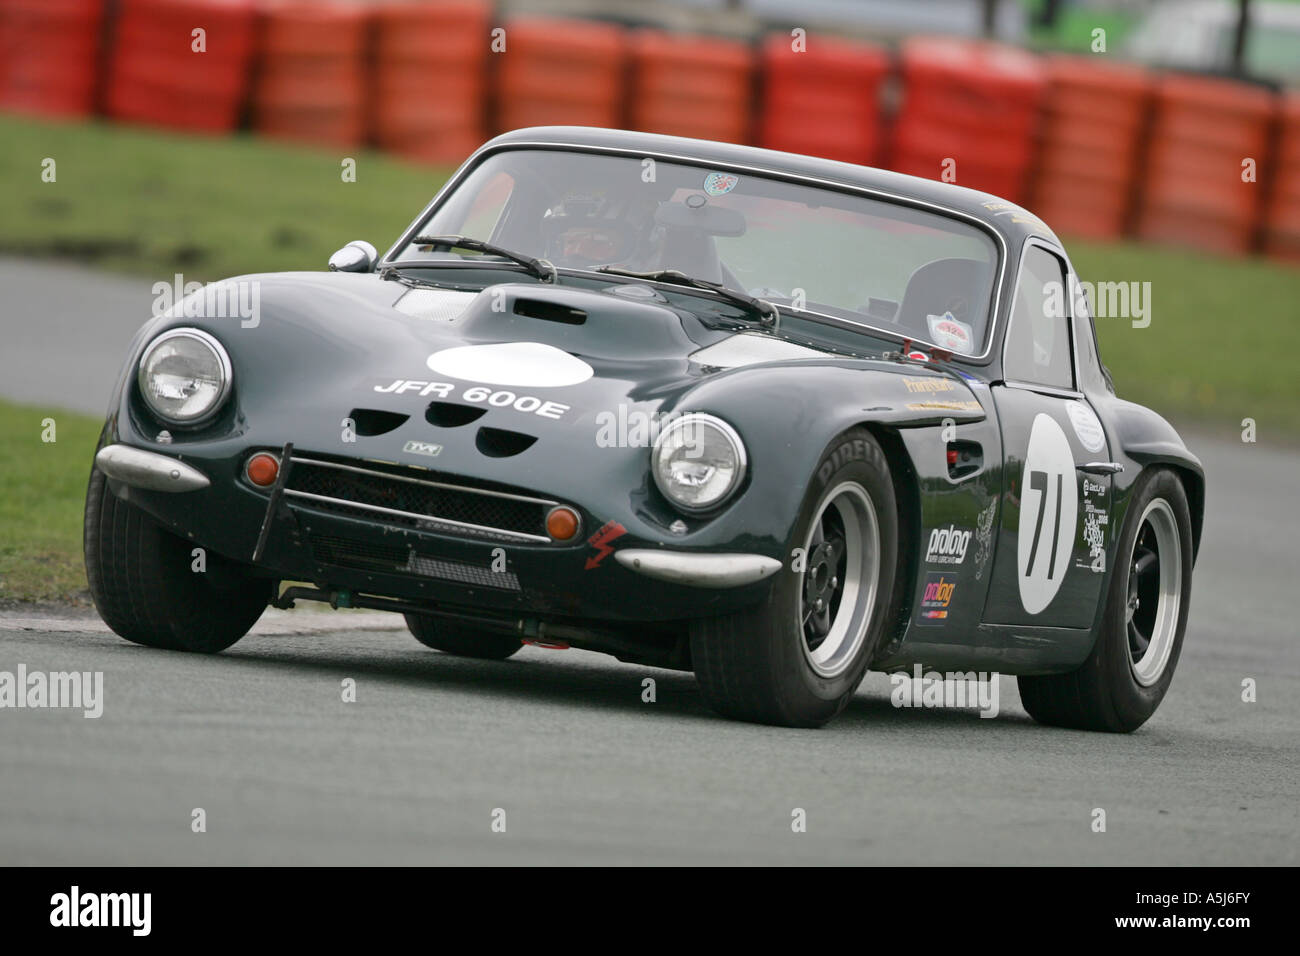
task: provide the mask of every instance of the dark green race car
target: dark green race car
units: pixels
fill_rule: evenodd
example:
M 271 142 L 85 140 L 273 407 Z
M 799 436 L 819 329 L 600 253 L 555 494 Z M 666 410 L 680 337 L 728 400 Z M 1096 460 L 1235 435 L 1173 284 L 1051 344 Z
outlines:
M 472 156 L 384 256 L 356 241 L 331 258 L 331 272 L 245 276 L 196 290 L 142 327 L 130 349 L 95 458 L 86 505 L 85 550 L 92 595 L 107 624 L 125 638 L 155 647 L 215 653 L 243 637 L 266 607 L 303 599 L 400 612 L 420 642 L 453 654 L 504 659 L 526 642 L 608 651 L 623 660 L 694 671 L 709 706 L 730 717 L 788 725 L 820 725 L 839 713 L 867 671 L 931 667 L 1018 675 L 1025 708 L 1044 723 L 1129 732 L 1151 717 L 1171 682 L 1184 634 L 1205 491 L 1202 468 L 1162 417 L 1117 397 L 1099 358 L 1087 300 L 1059 240 L 1030 212 L 982 193 L 888 172 L 738 146 L 589 128 L 536 128 L 498 136 Z

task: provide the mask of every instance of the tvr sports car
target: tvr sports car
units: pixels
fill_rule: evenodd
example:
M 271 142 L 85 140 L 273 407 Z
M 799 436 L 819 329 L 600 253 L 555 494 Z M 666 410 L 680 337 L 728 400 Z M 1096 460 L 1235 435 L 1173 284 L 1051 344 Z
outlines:
M 202 287 L 145 324 L 129 349 L 93 463 L 85 515 L 85 557 L 95 606 L 119 636 L 153 647 L 216 653 L 243 637 L 265 608 L 306 600 L 400 612 L 417 641 L 450 654 L 505 659 L 525 644 L 604 650 L 627 662 L 694 671 L 706 703 L 728 717 L 790 726 L 821 726 L 844 708 L 868 669 L 1016 674 L 1024 706 L 1039 722 L 1129 732 L 1151 717 L 1170 685 L 1183 641 L 1205 494 L 1203 470 L 1172 427 L 1152 411 L 1118 398 L 1099 356 L 1088 302 L 1062 243 L 1036 216 L 995 196 L 890 172 L 746 147 L 613 130 L 535 127 L 498 136 L 473 154 L 382 257 L 368 242 L 348 242 L 321 272 L 254 275 Z M 259 306 L 231 316 L 230 300 Z

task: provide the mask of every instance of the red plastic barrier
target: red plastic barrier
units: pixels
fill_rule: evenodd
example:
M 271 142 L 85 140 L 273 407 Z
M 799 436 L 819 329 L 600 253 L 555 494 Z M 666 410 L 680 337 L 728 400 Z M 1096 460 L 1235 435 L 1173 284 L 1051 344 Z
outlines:
M 1266 252 L 1271 256 L 1300 264 L 1300 90 L 1292 90 L 1283 97 L 1280 105 L 1277 150 L 1271 173 L 1271 190 L 1264 222 L 1264 242 Z
M 901 56 L 905 92 L 893 139 L 892 166 L 898 171 L 941 180 L 946 167 L 954 170 L 956 184 L 990 192 L 1016 202 L 1023 201 L 1042 99 L 1046 85 L 1045 70 L 1039 58 L 1018 49 L 977 41 L 946 37 L 917 37 L 904 43 Z
M 1259 222 L 1262 183 L 1243 180 L 1243 160 L 1254 159 L 1259 179 L 1268 167 L 1268 134 L 1275 105 L 1273 96 L 1268 90 L 1232 81 L 1172 74 L 1161 77 L 1156 85 L 1153 120 L 1148 131 L 1150 145 L 1143 180 L 1143 194 L 1137 230 L 1139 237 L 1224 253 L 1244 253 L 1252 247 Z
M 648 29 L 635 31 L 631 39 L 632 69 L 629 122 L 635 130 L 739 143 L 749 143 L 752 103 L 753 58 L 747 44 L 730 40 L 668 33 Z
M 867 165 L 876 163 L 881 141 L 879 96 L 881 85 L 891 66 L 887 52 L 873 45 L 815 35 L 801 38 L 804 48 L 798 51 L 790 34 L 776 33 L 769 36 L 761 49 L 763 93 L 759 123 L 759 144 L 768 148 Z
M 45 115 L 77 116 L 90 113 L 95 105 L 95 92 L 102 19 L 104 12 L 104 0 L 5 0 L 0 5 L 0 109 Z
M 117 119 L 188 130 L 216 132 L 233 130 L 239 121 L 247 88 L 253 50 L 256 16 L 253 0 L 121 0 L 113 32 L 113 51 L 108 77 L 106 112 Z
M 1033 211 L 1059 233 L 1098 239 L 1118 238 L 1124 233 L 1135 199 L 1141 141 L 1150 95 L 1151 79 L 1144 69 L 1084 56 L 1054 56 L 1047 59 L 1048 86 L 1037 158 L 1034 164 Z
M 373 8 L 329 2 L 321 3 L 286 0 L 266 5 L 262 26 L 261 60 L 253 96 L 255 129 L 265 134 L 300 141 L 348 147 L 359 144 L 365 136 L 365 56 L 369 19 Z M 414 90 L 412 95 L 429 95 L 427 90 Z
M 459 163 L 486 139 L 485 113 L 491 10 L 490 0 L 444 0 L 430 5 L 388 1 L 377 9 L 374 35 L 372 125 L 375 140 L 383 147 L 413 158 L 436 163 Z
M 615 25 L 575 20 L 520 18 L 505 23 L 506 49 L 497 55 L 495 127 L 501 131 L 535 125 L 574 125 L 616 127 L 622 124 L 622 105 L 625 97 L 628 42 L 625 29 Z

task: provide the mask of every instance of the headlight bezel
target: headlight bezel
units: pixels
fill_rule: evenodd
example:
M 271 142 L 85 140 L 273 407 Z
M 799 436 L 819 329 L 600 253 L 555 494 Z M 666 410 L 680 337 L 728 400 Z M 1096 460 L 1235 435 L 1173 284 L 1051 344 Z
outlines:
M 233 387 L 233 368 L 228 352 L 216 337 L 201 329 L 190 327 L 178 327 L 166 331 L 154 337 L 142 351 L 137 365 L 136 384 L 141 401 L 150 414 L 170 427 L 185 429 L 198 428 L 210 422 L 223 408 Z M 176 418 L 157 408 L 149 398 L 148 382 L 146 370 L 148 360 L 158 347 L 171 340 L 183 337 L 194 339 L 209 349 L 217 361 L 221 376 L 221 382 L 216 397 L 201 414 L 185 418 Z
M 660 493 L 674 509 L 688 515 L 707 515 L 720 509 L 733 499 L 746 479 L 748 470 L 748 459 L 746 447 L 737 430 L 725 420 L 706 412 L 687 412 L 674 417 L 672 421 L 661 429 L 651 448 L 650 461 L 651 476 Z M 725 491 L 717 498 L 704 505 L 697 505 L 681 501 L 670 492 L 661 476 L 659 464 L 660 453 L 666 446 L 666 442 L 674 433 L 698 423 L 713 428 L 730 444 L 736 463 L 733 476 Z

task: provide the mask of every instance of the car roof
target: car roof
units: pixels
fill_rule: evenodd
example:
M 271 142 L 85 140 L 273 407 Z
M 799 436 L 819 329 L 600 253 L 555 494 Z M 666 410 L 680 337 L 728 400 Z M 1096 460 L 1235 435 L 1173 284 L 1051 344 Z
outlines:
M 1001 197 L 956 185 L 872 167 L 749 146 L 658 134 L 595 127 L 545 126 L 518 129 L 499 135 L 485 144 L 478 153 L 531 146 L 566 147 L 629 152 L 637 155 L 677 158 L 707 165 L 748 167 L 756 170 L 826 181 L 831 184 L 873 191 L 883 195 L 952 211 L 979 220 L 1005 237 L 1009 249 L 1018 249 L 1022 241 L 1034 235 L 1061 245 L 1051 229 L 1028 210 Z

